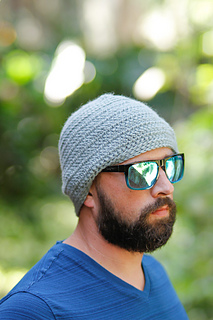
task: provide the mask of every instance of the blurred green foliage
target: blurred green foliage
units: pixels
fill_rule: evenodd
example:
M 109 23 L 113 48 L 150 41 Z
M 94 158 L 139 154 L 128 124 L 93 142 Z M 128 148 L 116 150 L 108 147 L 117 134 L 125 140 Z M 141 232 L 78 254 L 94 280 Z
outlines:
M 194 0 L 184 2 L 178 1 L 116 1 L 112 3 L 107 1 L 89 1 L 67 1 L 51 0 L 51 7 L 47 0 L 22 1 L 2 0 L 0 4 L 0 194 L 0 295 L 3 296 L 17 281 L 56 241 L 67 237 L 75 227 L 76 220 L 71 202 L 61 194 L 60 172 L 57 149 L 58 138 L 63 124 L 68 116 L 82 104 L 107 91 L 134 97 L 134 84 L 143 73 L 153 67 L 163 72 L 165 79 L 163 85 L 146 101 L 174 126 L 179 142 L 179 150 L 186 154 L 186 167 L 184 180 L 175 186 L 175 197 L 178 207 L 178 219 L 173 237 L 168 245 L 155 253 L 165 266 L 189 315 L 192 320 L 200 320 L 213 319 L 213 256 L 212 251 L 213 165 L 213 46 L 212 1 Z M 49 74 L 57 45 L 67 38 L 79 45 L 85 51 L 87 65 L 95 70 L 95 77 L 86 82 L 87 73 L 85 68 L 85 82 L 59 105 L 52 105 L 44 96 L 45 82 Z M 153 18 L 160 23 L 150 24 Z M 167 25 L 162 29 L 165 20 Z

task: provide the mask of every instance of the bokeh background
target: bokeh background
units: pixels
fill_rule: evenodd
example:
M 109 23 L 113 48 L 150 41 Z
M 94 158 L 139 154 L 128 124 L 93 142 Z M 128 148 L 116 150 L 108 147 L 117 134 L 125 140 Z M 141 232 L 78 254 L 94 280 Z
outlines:
M 213 255 L 212 251 L 213 205 L 213 0 L 14 0 L 0 0 L 0 296 L 5 295 L 9 290 L 23 275 L 56 241 L 64 239 L 71 233 L 77 222 L 71 202 L 61 194 L 61 182 L 57 146 L 60 131 L 67 117 L 82 104 L 105 92 L 112 92 L 133 97 L 146 102 L 173 125 L 177 134 L 180 151 L 186 154 L 186 169 L 184 179 L 175 186 L 175 197 L 178 208 L 178 218 L 173 237 L 165 247 L 154 254 L 164 265 L 184 305 L 191 320 L 213 319 Z

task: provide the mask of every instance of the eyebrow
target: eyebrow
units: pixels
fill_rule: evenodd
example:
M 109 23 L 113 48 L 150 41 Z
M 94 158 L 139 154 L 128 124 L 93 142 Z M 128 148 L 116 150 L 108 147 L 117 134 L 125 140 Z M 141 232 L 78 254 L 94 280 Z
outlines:
M 177 153 L 171 150 L 172 152 L 172 154 L 168 155 L 163 158 L 159 159 L 155 159 L 143 160 L 136 161 L 127 163 L 123 164 L 125 163 L 113 165 L 114 167 L 117 166 L 123 165 L 127 165 L 131 164 L 132 165 L 137 163 L 146 162 L 157 161 L 166 159 L 178 154 L 180 153 Z

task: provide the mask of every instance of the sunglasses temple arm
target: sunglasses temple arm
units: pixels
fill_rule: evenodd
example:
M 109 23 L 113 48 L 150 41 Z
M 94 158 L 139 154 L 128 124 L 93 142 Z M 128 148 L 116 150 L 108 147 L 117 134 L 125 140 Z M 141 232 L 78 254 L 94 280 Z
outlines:
M 103 172 L 118 172 L 127 173 L 128 169 L 130 165 L 117 165 L 119 166 L 114 166 L 106 167 L 106 168 L 101 171 Z

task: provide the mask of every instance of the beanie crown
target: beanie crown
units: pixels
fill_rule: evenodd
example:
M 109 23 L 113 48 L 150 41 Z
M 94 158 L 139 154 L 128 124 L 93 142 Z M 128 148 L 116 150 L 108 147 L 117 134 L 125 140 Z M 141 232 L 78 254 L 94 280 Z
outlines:
M 170 125 L 153 110 L 143 103 L 127 97 L 110 94 L 104 94 L 98 98 L 87 103 L 71 115 L 67 120 L 62 130 L 59 141 L 59 152 L 62 175 L 62 191 L 70 197 L 74 204 L 77 216 L 94 179 L 105 167 L 122 162 L 140 154 L 161 147 L 168 147 L 177 152 L 178 150 L 174 132 Z

